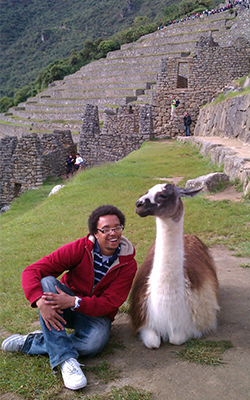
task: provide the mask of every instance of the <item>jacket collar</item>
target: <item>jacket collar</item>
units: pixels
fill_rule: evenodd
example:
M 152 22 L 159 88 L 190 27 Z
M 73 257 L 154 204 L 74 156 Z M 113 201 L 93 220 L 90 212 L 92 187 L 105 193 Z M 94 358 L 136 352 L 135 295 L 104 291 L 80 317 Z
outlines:
M 135 251 L 135 250 L 133 246 L 129 240 L 124 236 L 122 236 L 120 242 L 121 247 L 120 256 L 126 256 L 133 255 Z M 92 236 L 91 233 L 88 237 L 88 241 L 89 239 L 93 244 L 93 246 L 96 240 L 96 239 L 93 234 Z

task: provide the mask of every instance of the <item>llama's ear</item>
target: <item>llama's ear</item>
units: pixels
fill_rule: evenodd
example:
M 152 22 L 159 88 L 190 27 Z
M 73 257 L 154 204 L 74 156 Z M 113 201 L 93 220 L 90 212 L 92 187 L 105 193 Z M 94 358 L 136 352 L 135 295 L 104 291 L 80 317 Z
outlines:
M 203 188 L 203 186 L 202 186 L 198 188 L 187 189 L 183 188 L 178 188 L 179 190 L 179 197 L 193 197 L 197 195 Z

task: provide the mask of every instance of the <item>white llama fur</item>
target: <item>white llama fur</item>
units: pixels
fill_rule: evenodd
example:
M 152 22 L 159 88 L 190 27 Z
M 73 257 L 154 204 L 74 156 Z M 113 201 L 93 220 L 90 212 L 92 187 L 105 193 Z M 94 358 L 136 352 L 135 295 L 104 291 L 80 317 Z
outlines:
M 145 322 L 137 329 L 146 347 L 151 348 L 159 348 L 162 339 L 176 345 L 180 345 L 190 338 L 199 338 L 204 333 L 216 327 L 216 315 L 219 308 L 217 300 L 217 280 L 212 280 L 209 272 L 206 276 L 200 287 L 194 288 L 185 275 L 184 266 L 184 244 L 183 229 L 184 213 L 183 208 L 179 208 L 180 196 L 194 196 L 200 190 L 190 191 L 163 184 L 157 185 L 148 191 L 148 193 L 140 198 L 137 203 L 141 208 L 145 207 L 149 209 L 152 205 L 154 211 L 140 216 L 154 215 L 156 219 L 156 238 L 153 265 L 147 281 L 147 287 L 145 291 Z M 178 194 L 171 202 L 170 206 L 173 210 L 172 215 L 160 209 L 162 203 L 160 198 L 156 201 L 156 196 L 162 193 L 168 196 L 166 189 Z M 136 307 L 136 300 L 132 306 Z M 164 201 L 168 204 L 165 196 Z M 136 294 L 132 294 L 136 299 Z M 140 215 L 140 208 L 138 214 Z

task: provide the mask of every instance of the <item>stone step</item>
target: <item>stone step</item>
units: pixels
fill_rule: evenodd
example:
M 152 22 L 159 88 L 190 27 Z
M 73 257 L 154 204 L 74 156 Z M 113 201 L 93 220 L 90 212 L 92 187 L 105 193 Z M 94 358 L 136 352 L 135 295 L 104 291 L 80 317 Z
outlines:
M 139 39 L 137 42 L 125 44 L 121 46 L 121 50 L 129 50 L 140 49 L 153 46 L 159 46 L 172 45 L 172 46 L 184 43 L 193 41 L 197 42 L 197 34 L 202 32 L 203 35 L 209 36 L 211 32 L 211 29 L 200 29 L 195 32 L 191 33 L 187 31 L 188 32 L 179 32 L 171 35 L 166 31 L 160 36 L 155 35 L 147 39 Z M 217 32 L 219 29 L 213 29 L 213 32 Z
M 108 64 L 102 65 L 93 65 L 91 69 L 82 73 L 79 72 L 72 75 L 64 78 L 64 82 L 68 83 L 75 79 L 75 80 L 82 79 L 82 80 L 86 79 L 86 83 L 93 76 L 104 77 L 108 76 L 108 77 L 120 75 L 125 75 L 130 74 L 132 70 L 136 74 L 158 72 L 159 64 L 154 62 L 146 62 L 141 65 L 139 64 L 131 65 L 131 63 L 127 63 L 126 65 L 117 63 L 109 65 Z
M 101 103 L 102 99 L 114 98 L 117 99 L 117 97 L 130 99 L 128 98 L 135 98 L 140 95 L 144 94 L 144 89 L 129 89 L 125 90 L 112 90 L 100 92 L 90 92 L 85 91 L 81 93 L 82 97 L 70 99 L 47 99 L 45 103 L 41 98 L 39 102 L 27 102 L 25 109 L 27 111 L 45 111 L 43 112 L 52 111 L 57 107 L 59 111 L 68 110 L 77 111 L 81 111 L 83 105 L 89 102 L 93 102 L 93 99 L 98 99 Z
M 189 41 L 187 37 L 187 40 L 182 42 L 177 43 L 173 42 L 174 43 L 166 43 L 162 45 L 151 45 L 143 47 L 132 48 L 125 50 L 118 50 L 107 54 L 107 58 L 110 59 L 118 57 L 127 57 L 142 56 L 156 54 L 161 54 L 173 52 L 177 52 L 180 53 L 188 50 L 190 51 L 194 50 L 199 39 L 197 38 Z
M 87 84 L 87 85 L 96 83 L 96 85 L 103 84 L 108 83 L 106 84 L 119 83 L 130 83 L 135 82 L 136 84 L 139 82 L 145 82 L 143 83 L 149 82 L 156 81 L 156 77 L 158 69 L 152 72 L 133 74 L 131 69 L 131 73 L 122 74 L 115 76 L 109 75 L 111 76 L 99 76 L 97 75 L 88 77 L 88 80 L 82 79 L 84 80 L 78 79 L 74 85 L 69 82 L 66 84 L 58 83 L 54 86 L 49 88 L 47 94 L 53 95 L 55 91 L 62 90 L 66 90 L 70 87 L 70 90 L 75 90 L 79 89 L 79 86 Z
M 146 40 L 153 37 L 161 37 L 167 35 L 172 36 L 176 34 L 197 32 L 202 32 L 204 31 L 217 29 L 221 30 L 225 30 L 225 20 L 233 19 L 229 11 L 228 11 L 214 15 L 210 15 L 209 17 L 205 16 L 201 18 L 197 18 L 183 22 L 170 25 L 162 29 L 144 36 L 138 40 Z
M 91 85 L 88 90 L 83 88 L 82 89 L 79 94 L 79 96 L 75 96 L 71 98 L 64 97 L 60 98 L 59 96 L 60 92 L 58 93 L 56 98 L 51 95 L 45 95 L 39 94 L 35 97 L 28 100 L 26 104 L 40 104 L 38 103 L 47 104 L 81 104 L 82 97 L 86 97 L 80 94 L 85 94 L 90 88 L 95 89 L 95 85 Z M 113 83 L 115 84 L 110 83 L 106 86 L 108 86 L 107 90 L 109 89 L 115 91 L 122 89 L 130 90 L 133 89 L 134 91 L 143 90 L 145 91 L 150 88 L 155 84 L 155 80 L 154 82 L 139 82 L 136 89 L 133 82 L 129 83 L 130 82 L 124 83 Z M 105 84 L 101 84 L 102 88 L 98 88 L 100 89 L 105 88 Z

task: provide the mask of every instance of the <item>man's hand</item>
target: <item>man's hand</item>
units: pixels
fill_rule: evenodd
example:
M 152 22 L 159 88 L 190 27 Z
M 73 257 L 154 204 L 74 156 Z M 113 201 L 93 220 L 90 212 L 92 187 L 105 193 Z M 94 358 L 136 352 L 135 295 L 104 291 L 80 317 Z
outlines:
M 51 331 L 51 326 L 55 328 L 58 331 L 63 330 L 66 322 L 60 314 L 64 314 L 62 310 L 69 308 L 74 307 L 75 303 L 75 297 L 67 294 L 61 290 L 56 286 L 57 294 L 52 292 L 45 292 L 42 296 L 36 303 L 47 328 Z
M 43 319 L 47 328 L 51 331 L 51 327 L 54 327 L 57 331 L 64 330 L 64 326 L 66 323 L 65 319 L 59 314 L 63 314 L 63 311 L 59 309 L 55 310 L 49 305 L 45 303 L 47 302 L 43 298 L 39 298 L 41 299 L 37 300 L 36 304 L 40 311 L 41 316 Z
M 71 308 L 75 306 L 75 297 L 67 294 L 56 286 L 55 287 L 58 294 L 51 292 L 47 292 L 43 293 L 42 297 L 45 301 L 45 305 L 50 305 L 52 309 L 57 310 L 63 310 L 69 308 Z

